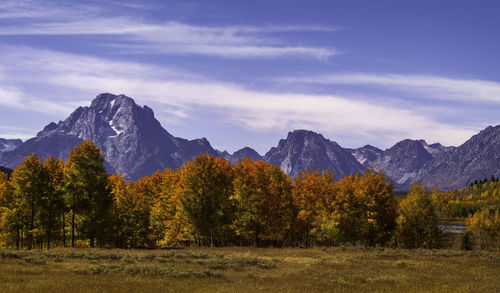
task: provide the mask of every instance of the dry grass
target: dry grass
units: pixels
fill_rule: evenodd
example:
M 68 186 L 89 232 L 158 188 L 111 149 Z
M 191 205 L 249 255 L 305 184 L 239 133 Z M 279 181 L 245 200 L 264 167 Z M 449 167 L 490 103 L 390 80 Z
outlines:
M 57 249 L 49 251 L 0 251 L 0 292 L 201 292 L 252 292 L 256 291 L 273 292 L 382 292 L 390 291 L 403 292 L 500 292 L 500 253 L 467 252 L 448 250 L 403 250 L 347 248 L 339 248 L 318 249 L 198 248 L 178 250 L 145 250 Z

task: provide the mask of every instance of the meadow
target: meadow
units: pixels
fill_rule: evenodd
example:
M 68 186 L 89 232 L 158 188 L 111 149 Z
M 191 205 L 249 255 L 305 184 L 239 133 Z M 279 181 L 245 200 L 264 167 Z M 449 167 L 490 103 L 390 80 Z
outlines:
M 15 250 L 0 250 L 0 292 L 212 292 L 401 292 L 500 292 L 500 256 L 499 252 L 447 250 L 409 250 L 385 248 L 336 247 L 328 248 L 283 248 L 227 247 L 223 248 L 194 248 L 166 250 L 76 249 L 62 249 L 21 251 Z

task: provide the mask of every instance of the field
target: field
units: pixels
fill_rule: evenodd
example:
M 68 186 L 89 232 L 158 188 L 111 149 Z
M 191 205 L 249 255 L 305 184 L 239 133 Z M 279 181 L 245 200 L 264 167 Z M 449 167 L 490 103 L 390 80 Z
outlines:
M 332 292 L 383 292 L 387 291 L 408 292 L 500 292 L 500 254 L 492 252 L 466 252 L 454 250 L 406 250 L 350 248 L 346 247 L 303 249 L 293 248 L 278 249 L 270 248 L 248 248 L 194 248 L 174 250 L 58 249 L 47 251 L 24 251 L 6 250 L 0 251 L 0 292 L 143 292 Z

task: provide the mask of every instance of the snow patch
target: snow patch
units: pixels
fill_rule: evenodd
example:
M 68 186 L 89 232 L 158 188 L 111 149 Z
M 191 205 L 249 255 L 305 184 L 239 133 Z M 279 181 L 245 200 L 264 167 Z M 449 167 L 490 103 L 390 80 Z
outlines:
M 416 177 L 416 173 L 414 172 L 410 172 L 408 173 L 404 173 L 404 175 L 398 180 L 397 181 L 398 184 L 403 184 L 407 182 L 407 181 L 411 179 L 415 179 Z
M 123 134 L 123 130 L 119 130 L 113 123 L 113 121 L 112 119 L 109 123 L 109 125 L 115 133 L 116 134 L 108 137 L 114 137 L 119 136 L 122 132 Z
M 358 162 L 362 165 L 367 161 L 367 158 L 362 155 L 363 154 L 358 154 L 354 152 L 352 153 L 351 153 Z

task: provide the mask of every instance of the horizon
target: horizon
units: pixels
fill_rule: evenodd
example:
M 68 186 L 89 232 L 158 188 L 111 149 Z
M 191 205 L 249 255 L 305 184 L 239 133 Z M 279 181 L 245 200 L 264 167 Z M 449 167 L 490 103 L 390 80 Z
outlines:
M 32 138 L 48 123 L 66 119 L 78 106 L 88 105 L 98 93 L 107 92 L 129 96 L 138 104 L 151 106 L 162 127 L 174 136 L 192 139 L 205 137 L 215 149 L 232 153 L 247 146 L 263 155 L 290 131 L 304 129 L 316 132 L 346 148 L 357 148 L 368 144 L 383 150 L 404 139 L 424 139 L 428 144 L 439 143 L 446 146 L 458 146 L 488 126 L 498 126 L 500 114 L 500 78 L 498 74 L 500 42 L 495 36 L 500 32 L 500 20 L 495 14 L 500 5 L 494 1 L 485 1 L 479 4 L 468 1 L 421 1 L 417 2 L 383 1 L 375 3 L 331 1 L 257 1 L 250 3 L 235 3 L 231 1 L 129 1 L 101 3 L 97 1 L 28 1 L 3 1 L 0 8 L 0 138 Z
M 287 132 L 285 136 L 281 138 L 272 145 L 269 146 L 265 152 L 261 152 L 257 150 L 250 146 L 243 146 L 240 148 L 233 151 L 229 151 L 225 149 L 219 149 L 212 145 L 209 139 L 203 136 L 204 137 L 192 138 L 195 139 L 199 139 L 203 138 L 207 139 L 214 149 L 221 152 L 227 151 L 229 154 L 233 154 L 237 151 L 241 150 L 245 148 L 250 148 L 256 151 L 260 156 L 264 157 L 269 150 L 274 147 L 278 145 L 279 141 L 287 138 L 290 133 L 297 131 L 305 131 L 312 132 L 318 134 L 322 136 L 326 139 L 334 142 L 338 144 L 343 148 L 350 149 L 355 149 L 363 147 L 370 146 L 377 148 L 384 151 L 390 148 L 401 141 L 409 139 L 414 140 L 423 140 L 429 145 L 438 143 L 446 147 L 459 147 L 461 145 L 445 145 L 439 142 L 430 142 L 424 139 L 415 138 L 417 139 L 406 138 L 395 142 L 387 148 L 381 148 L 375 145 L 367 144 L 361 145 L 353 148 L 344 146 L 341 142 L 338 141 L 333 138 L 325 136 L 323 133 L 316 131 L 312 129 L 292 129 Z M 130 98 L 135 101 L 134 97 L 130 97 L 125 94 L 118 94 L 106 92 L 107 93 L 101 93 L 94 98 L 96 98 L 102 94 L 110 94 L 116 96 L 124 96 Z M 149 107 L 155 114 L 155 119 L 157 120 L 155 109 L 152 108 L 145 104 L 141 105 L 136 103 L 140 107 Z M 161 124 L 161 121 L 159 121 L 162 127 L 168 132 L 173 135 L 177 137 L 182 137 L 173 134 Z M 57 122 L 53 121 L 49 122 L 58 124 L 59 122 L 64 121 L 67 117 L 64 120 L 62 119 Z M 485 129 L 488 127 L 496 127 L 500 125 L 488 125 Z M 90 103 L 89 105 L 82 105 L 82 107 L 90 107 Z M 482 129 L 473 135 L 473 136 L 478 134 Z M 42 130 L 46 125 L 41 127 Z M 27 140 L 21 140 L 24 142 Z

